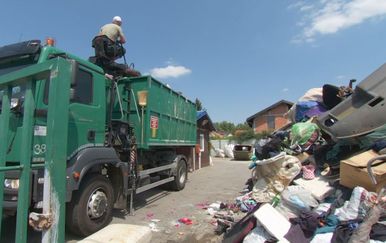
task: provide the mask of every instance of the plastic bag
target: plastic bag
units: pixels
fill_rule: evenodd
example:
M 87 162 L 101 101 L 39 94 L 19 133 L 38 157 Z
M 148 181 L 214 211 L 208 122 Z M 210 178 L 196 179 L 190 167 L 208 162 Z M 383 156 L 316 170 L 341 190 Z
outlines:
M 225 158 L 225 155 L 223 150 L 221 149 L 215 149 L 215 157 Z
M 264 228 L 260 226 L 256 226 L 254 229 L 249 232 L 243 240 L 243 243 L 263 243 L 265 242 L 272 237 Z
M 229 144 L 225 146 L 224 153 L 226 157 L 230 158 L 234 158 L 233 150 L 234 146 L 234 144 Z
M 342 207 L 336 209 L 334 214 L 342 221 L 346 221 L 356 219 L 363 219 L 368 213 L 371 208 L 376 204 L 377 196 L 376 192 L 370 192 L 362 187 L 358 186 L 354 188 L 350 198 Z
M 306 211 L 310 211 L 312 208 L 316 208 L 319 204 L 317 200 L 313 197 L 311 192 L 300 186 L 289 186 L 283 191 L 281 195 L 282 203 L 294 210 L 296 212 Z
M 298 146 L 298 145 L 302 147 L 303 150 L 308 150 L 306 149 L 319 139 L 320 131 L 319 127 L 314 123 L 310 122 L 301 122 L 294 124 L 291 128 L 291 132 L 290 136 L 291 142 L 291 148 Z
M 284 152 L 283 152 L 278 155 L 268 159 L 258 160 L 255 161 L 251 163 L 254 166 L 250 165 L 251 168 L 254 168 L 253 178 L 251 178 L 255 181 L 256 181 L 261 178 L 274 176 L 280 169 L 282 165 L 282 164 L 285 160 L 286 153 Z

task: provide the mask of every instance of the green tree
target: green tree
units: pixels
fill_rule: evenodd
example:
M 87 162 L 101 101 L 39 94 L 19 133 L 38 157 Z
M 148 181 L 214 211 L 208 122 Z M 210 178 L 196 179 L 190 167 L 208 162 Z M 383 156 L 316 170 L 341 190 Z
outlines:
M 236 126 L 236 130 L 249 130 L 247 131 L 251 130 L 251 127 L 245 122 L 246 123 L 241 123 L 237 125 Z
M 253 130 L 251 129 L 247 130 L 246 130 L 236 134 L 235 135 L 233 138 L 235 139 L 238 144 L 241 144 L 248 140 L 255 138 L 255 135 Z
M 203 109 L 202 104 L 202 103 L 197 97 L 195 101 L 196 105 L 196 110 L 199 111 Z
M 224 121 L 220 122 L 215 122 L 214 125 L 216 128 L 218 130 L 226 132 L 232 134 L 234 133 L 235 129 L 236 126 L 232 123 L 227 121 Z

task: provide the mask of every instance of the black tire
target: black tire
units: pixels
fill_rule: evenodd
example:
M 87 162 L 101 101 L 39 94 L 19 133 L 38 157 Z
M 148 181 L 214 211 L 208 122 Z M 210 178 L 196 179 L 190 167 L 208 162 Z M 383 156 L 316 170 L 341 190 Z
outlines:
M 79 190 L 75 191 L 71 202 L 67 203 L 66 216 L 66 227 L 73 233 L 80 236 L 87 236 L 101 229 L 109 224 L 112 220 L 113 196 L 114 195 L 112 186 L 109 180 L 105 176 L 93 174 L 85 178 L 80 187 Z M 95 206 L 94 210 L 89 206 Z
M 186 160 L 180 159 L 182 160 L 179 160 L 177 165 L 176 172 L 175 180 L 171 182 L 171 188 L 176 191 L 179 191 L 184 189 L 186 183 L 188 178 L 188 174 L 187 165 L 185 161 Z

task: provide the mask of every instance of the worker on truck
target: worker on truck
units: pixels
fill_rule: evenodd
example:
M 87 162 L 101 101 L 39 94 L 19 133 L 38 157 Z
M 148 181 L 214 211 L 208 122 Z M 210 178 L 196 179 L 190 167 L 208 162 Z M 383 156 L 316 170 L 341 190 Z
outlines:
M 102 27 L 99 34 L 100 36 L 105 35 L 112 41 L 115 43 L 118 41 L 122 44 L 124 44 L 126 41 L 123 32 L 121 28 L 122 20 L 120 16 L 115 16 L 113 19 L 112 23 L 107 24 Z
M 114 74 L 129 76 L 139 76 L 139 73 L 128 67 L 126 63 L 124 64 L 119 64 L 114 61 L 124 56 L 126 51 L 122 44 L 126 43 L 126 40 L 121 27 L 122 23 L 122 20 L 120 16 L 115 16 L 112 21 L 112 23 L 107 24 L 101 27 L 99 34 L 92 40 L 92 45 L 95 49 L 95 63 L 103 68 L 107 73 Z

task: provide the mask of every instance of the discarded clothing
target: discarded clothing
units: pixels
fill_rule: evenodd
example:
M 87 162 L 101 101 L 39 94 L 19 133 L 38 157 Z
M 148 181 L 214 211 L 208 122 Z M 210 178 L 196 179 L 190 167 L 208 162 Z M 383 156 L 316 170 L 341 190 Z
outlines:
M 332 168 L 339 168 L 341 160 L 346 159 L 350 157 L 356 153 L 361 151 L 359 144 L 352 144 L 346 141 L 340 141 L 335 144 L 327 144 L 314 148 L 313 152 L 316 164 L 319 169 L 322 170 L 324 169 L 324 165 L 326 164 Z
M 377 223 L 372 226 L 370 234 L 370 239 L 380 241 L 386 241 L 386 226 L 385 224 Z
M 305 238 L 308 239 L 308 243 L 310 240 L 314 235 L 318 227 L 318 214 L 313 212 L 307 212 L 305 211 L 300 214 L 298 218 L 290 219 L 291 224 L 294 225 L 299 225 Z M 289 239 L 286 237 L 291 242 L 299 242 L 297 241 L 293 241 Z
M 309 243 L 310 241 L 304 234 L 304 233 L 300 225 L 296 224 L 292 224 L 291 227 L 287 233 L 284 237 L 286 239 L 290 242 L 303 243 Z
M 313 88 L 309 90 L 303 95 L 303 96 L 298 99 L 298 103 L 301 102 L 313 101 L 314 102 L 323 103 L 323 92 L 322 88 Z M 286 115 L 292 122 L 296 122 L 295 116 L 296 114 L 296 108 L 297 104 L 294 104 L 286 114 Z
M 323 113 L 327 111 L 327 109 L 320 103 L 316 101 L 306 101 L 302 102 L 298 102 L 296 105 L 296 110 L 295 121 L 298 122 L 304 122 L 315 116 L 318 116 Z
M 318 234 L 322 234 L 327 233 L 334 232 L 337 226 L 340 222 L 337 216 L 336 216 L 332 214 L 324 218 L 319 218 L 319 226 L 320 226 L 316 231 L 315 233 Z
M 371 150 L 372 149 L 376 152 L 378 152 L 383 149 L 386 148 L 386 139 L 381 139 L 376 141 L 375 141 L 373 145 L 371 146 Z
M 359 225 L 359 222 L 361 221 L 355 220 L 351 220 L 353 221 L 349 221 L 339 224 L 336 228 L 333 234 L 333 236 L 331 240 L 331 243 L 345 243 L 349 242 L 349 240 L 354 231 Z

